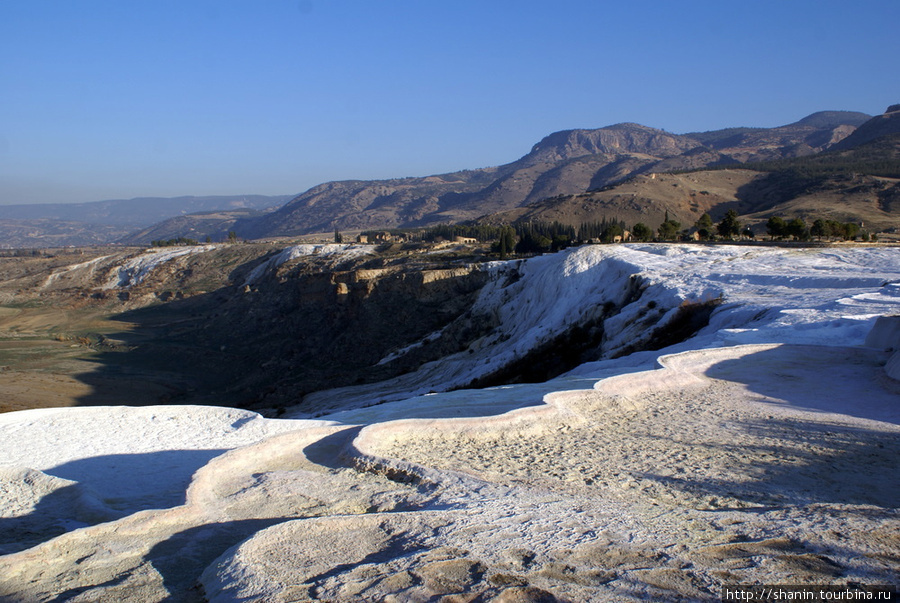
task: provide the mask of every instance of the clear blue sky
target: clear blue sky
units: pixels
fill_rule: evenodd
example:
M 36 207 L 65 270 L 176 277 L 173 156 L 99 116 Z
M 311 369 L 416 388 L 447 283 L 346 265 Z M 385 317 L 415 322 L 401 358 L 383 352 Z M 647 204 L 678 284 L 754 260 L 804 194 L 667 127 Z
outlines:
M 327 180 L 419 176 L 506 163 L 526 154 L 534 143 L 551 132 L 632 121 L 678 133 L 742 125 L 770 127 L 790 123 L 818 110 L 852 110 L 875 114 L 900 100 L 900 0 L 682 0 L 433 1 L 429 0 L 0 0 L 0 204 L 90 201 L 113 198 L 221 194 L 294 194 Z

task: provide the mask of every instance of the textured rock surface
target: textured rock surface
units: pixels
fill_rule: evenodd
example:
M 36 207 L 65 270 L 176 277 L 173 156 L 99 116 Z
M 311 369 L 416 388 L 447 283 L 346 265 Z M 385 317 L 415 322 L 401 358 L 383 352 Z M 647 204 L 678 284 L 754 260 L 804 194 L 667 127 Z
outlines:
M 642 598 L 716 600 L 721 584 L 739 582 L 829 583 L 834 580 L 886 581 L 898 562 L 893 551 L 899 501 L 890 484 L 896 479 L 900 415 L 894 405 L 898 391 L 883 388 L 875 378 L 882 355 L 847 349 L 752 346 L 744 348 L 685 353 L 664 360 L 665 369 L 602 381 L 595 390 L 564 392 L 546 398 L 549 405 L 486 419 L 405 420 L 363 428 L 348 451 L 364 467 L 426 486 L 435 496 L 420 511 L 291 521 L 258 533 L 211 564 L 201 578 L 212 601 L 287 601 L 301 595 L 326 600 L 416 601 L 455 595 L 491 600 L 636 600 Z M 821 391 L 854 390 L 866 403 L 852 402 L 851 416 L 841 413 L 840 403 L 822 407 Z M 851 368 L 823 384 L 812 376 L 843 359 Z M 778 395 L 763 390 L 772 363 L 783 367 Z

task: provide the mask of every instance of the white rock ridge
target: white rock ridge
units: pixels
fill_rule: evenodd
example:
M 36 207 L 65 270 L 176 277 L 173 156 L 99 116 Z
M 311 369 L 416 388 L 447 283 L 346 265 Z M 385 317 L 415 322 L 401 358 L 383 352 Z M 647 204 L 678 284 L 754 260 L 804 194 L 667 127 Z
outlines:
M 103 288 L 107 289 L 122 288 L 129 288 L 139 284 L 155 269 L 161 265 L 179 257 L 215 250 L 215 245 L 201 245 L 199 246 L 181 246 L 148 250 L 127 260 L 119 266 L 106 283 Z

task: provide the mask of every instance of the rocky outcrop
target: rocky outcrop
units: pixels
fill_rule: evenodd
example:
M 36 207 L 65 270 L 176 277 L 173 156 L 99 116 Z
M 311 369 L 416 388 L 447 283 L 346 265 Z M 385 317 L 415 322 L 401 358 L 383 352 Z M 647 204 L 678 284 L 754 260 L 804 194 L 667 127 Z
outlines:
M 900 105 L 893 105 L 888 108 L 884 114 L 872 118 L 858 127 L 854 132 L 835 145 L 834 150 L 844 150 L 853 148 L 883 136 L 900 132 Z
M 550 163 L 564 161 L 588 155 L 603 154 L 629 154 L 638 153 L 663 158 L 678 155 L 700 146 L 698 142 L 687 136 L 676 135 L 657 129 L 633 123 L 625 123 L 592 130 L 580 129 L 557 132 L 546 137 L 534 146 L 529 154 L 519 161 L 527 164 Z

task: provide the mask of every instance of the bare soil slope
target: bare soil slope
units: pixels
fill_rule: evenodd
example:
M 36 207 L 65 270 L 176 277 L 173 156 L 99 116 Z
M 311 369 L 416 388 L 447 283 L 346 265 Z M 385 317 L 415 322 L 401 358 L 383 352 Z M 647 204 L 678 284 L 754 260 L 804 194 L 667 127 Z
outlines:
M 655 229 L 663 222 L 666 214 L 686 227 L 696 222 L 703 213 L 710 213 L 718 219 L 729 209 L 737 209 L 740 205 L 740 190 L 764 175 L 750 170 L 729 169 L 678 174 L 657 173 L 635 177 L 619 185 L 597 191 L 553 198 L 536 204 L 483 218 L 482 222 L 500 224 L 518 221 L 556 221 L 577 227 L 582 223 L 616 219 L 624 221 L 629 228 L 639 221 Z
M 137 405 L 166 403 L 196 378 L 190 362 L 175 368 L 163 361 L 137 362 L 140 347 L 164 335 L 168 330 L 161 325 L 147 325 L 121 318 L 122 313 L 174 300 L 206 295 L 228 284 L 232 268 L 270 251 L 262 246 L 224 246 L 218 254 L 193 256 L 193 265 L 187 257 L 171 263 L 139 285 L 125 289 L 108 287 L 111 281 L 117 281 L 121 263 L 144 252 L 140 249 L 87 248 L 74 250 L 56 249 L 0 258 L 0 412 L 30 408 L 124 403 Z M 177 320 L 173 314 L 166 322 Z
M 468 262 L 459 263 L 451 249 L 442 254 L 402 251 L 351 257 L 312 255 L 274 266 L 250 280 L 251 274 L 284 249 L 273 244 L 239 244 L 188 248 L 144 274 L 126 266 L 153 255 L 144 249 L 51 251 L 33 256 L 0 258 L 0 412 L 43 406 L 188 403 L 260 408 L 280 408 L 299 403 L 305 394 L 324 388 L 382 380 L 463 348 L 487 326 L 475 320 L 459 320 L 440 342 L 424 347 L 385 367 L 378 364 L 391 350 L 413 345 L 462 316 L 487 277 Z

